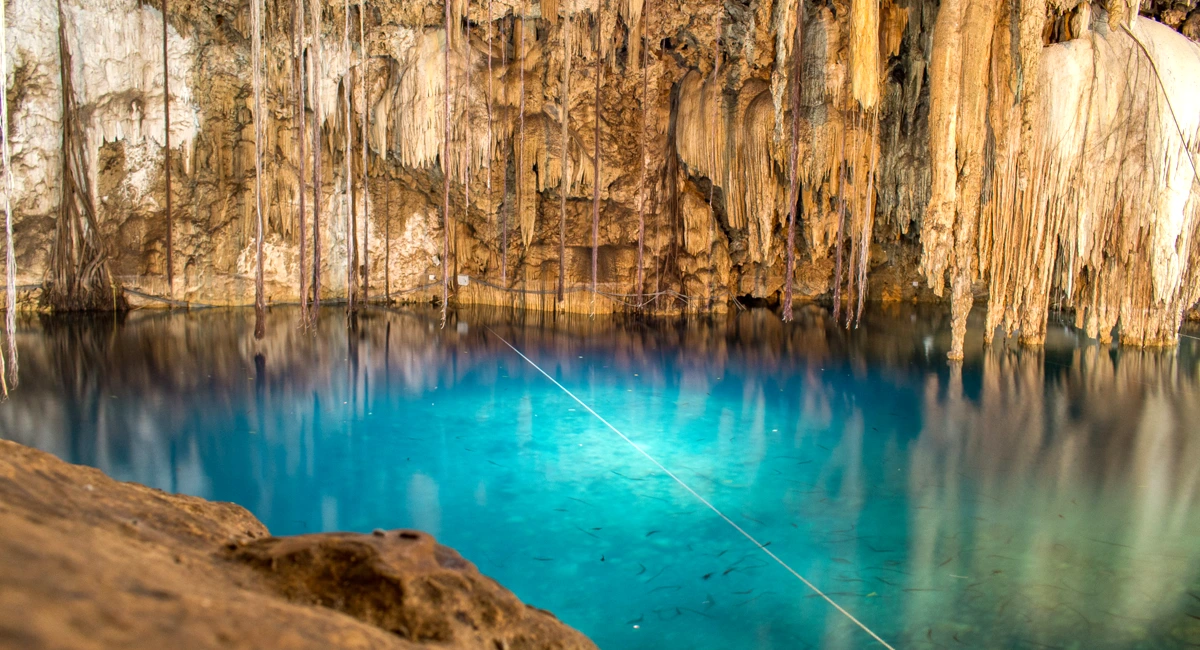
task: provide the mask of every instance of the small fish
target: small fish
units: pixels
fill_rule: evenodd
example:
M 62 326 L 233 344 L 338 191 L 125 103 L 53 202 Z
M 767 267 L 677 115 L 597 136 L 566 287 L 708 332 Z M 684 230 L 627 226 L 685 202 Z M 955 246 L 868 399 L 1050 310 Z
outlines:
M 682 611 L 693 613 L 710 619 L 714 617 L 706 613 L 696 610 L 689 608 L 683 607 L 685 608 L 676 608 L 676 611 L 682 614 Z
M 670 590 L 677 591 L 682 588 L 680 585 L 667 585 L 665 586 L 661 586 L 651 589 L 649 593 L 653 593 L 659 591 L 666 590 Z
M 747 595 L 753 592 L 755 590 L 753 588 L 744 591 L 732 592 L 735 595 Z
M 943 567 L 950 563 L 954 558 L 954 556 L 951 556 L 939 565 L 939 568 Z
M 853 563 L 848 560 L 843 558 L 832 558 L 832 561 L 837 563 L 844 564 L 851 564 Z
M 537 561 L 546 562 L 555 560 L 553 559 L 555 558 L 545 557 L 534 557 L 533 559 Z
M 649 537 L 661 531 L 657 530 L 652 530 L 648 532 L 647 532 L 645 536 L 645 537 Z
M 711 572 L 702 576 L 702 580 L 708 581 L 713 575 L 713 573 Z
M 650 578 L 645 581 L 647 583 L 651 582 L 664 573 L 667 567 L 663 567 L 660 571 Z
M 634 575 L 640 575 L 644 574 L 647 570 L 645 566 L 638 562 L 638 566 L 641 567 L 640 571 Z
M 626 622 L 627 625 L 640 623 L 644 621 L 644 615 L 645 614 L 641 615 L 636 619 L 631 620 Z
M 576 501 L 587 505 L 591 506 L 594 505 L 585 500 L 573 497 L 567 497 L 571 500 Z
M 599 536 L 595 535 L 595 534 L 577 526 L 575 526 L 579 531 L 591 537 L 599 539 Z

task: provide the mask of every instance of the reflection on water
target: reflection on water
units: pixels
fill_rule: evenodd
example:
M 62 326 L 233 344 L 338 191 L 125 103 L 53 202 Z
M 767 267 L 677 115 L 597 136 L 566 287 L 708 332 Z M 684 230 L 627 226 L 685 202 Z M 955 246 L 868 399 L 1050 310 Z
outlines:
M 342 313 L 329 310 L 312 331 L 298 330 L 294 311 L 274 310 L 264 341 L 253 341 L 252 312 L 132 313 L 123 320 L 29 319 L 21 329 L 22 386 L 0 409 L 0 435 L 104 470 L 117 478 L 245 505 L 277 533 L 412 526 L 433 532 L 532 604 L 550 609 L 607 648 L 870 648 L 872 640 L 648 463 L 498 340 L 506 338 L 840 604 L 896 647 L 1184 648 L 1200 640 L 1200 367 L 1194 339 L 1167 353 L 1101 349 L 1053 327 L 1045 350 L 982 349 L 974 329 L 963 366 L 947 365 L 948 323 L 939 310 L 873 310 L 857 331 L 836 330 L 823 311 L 811 307 L 786 327 L 770 312 L 754 311 L 708 319 L 654 322 L 463 310 L 444 330 L 433 312 L 373 310 L 348 325 Z

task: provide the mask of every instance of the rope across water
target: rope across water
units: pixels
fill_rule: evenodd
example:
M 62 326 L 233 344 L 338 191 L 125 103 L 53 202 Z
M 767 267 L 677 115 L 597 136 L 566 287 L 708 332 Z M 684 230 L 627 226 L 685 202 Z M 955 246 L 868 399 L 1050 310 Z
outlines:
M 894 648 L 844 608 L 805 578 L 754 537 L 742 528 L 715 506 L 600 415 L 513 345 L 490 328 L 487 328 L 490 333 L 501 341 L 582 407 L 665 474 L 773 560 L 868 634 L 884 647 L 890 650 Z

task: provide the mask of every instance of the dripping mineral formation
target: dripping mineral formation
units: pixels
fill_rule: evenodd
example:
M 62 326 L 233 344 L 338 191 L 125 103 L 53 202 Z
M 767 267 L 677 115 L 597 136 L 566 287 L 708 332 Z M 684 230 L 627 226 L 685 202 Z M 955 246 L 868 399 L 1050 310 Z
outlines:
M 854 326 L 864 300 L 948 300 L 953 311 L 954 356 L 960 356 L 967 314 L 977 302 L 989 328 L 1034 346 L 1043 340 L 1050 312 L 1058 309 L 1093 337 L 1135 345 L 1170 345 L 1200 295 L 1200 9 L 1195 1 L 953 0 L 664 0 L 531 0 L 326 2 L 270 4 L 254 31 L 250 4 L 211 0 L 167 5 L 165 51 L 157 0 L 39 0 L 10 7 L 6 56 L 16 277 L 22 304 L 95 308 L 121 306 L 111 285 L 194 303 L 252 304 L 259 272 L 266 302 L 298 301 L 304 285 L 319 300 L 367 299 L 441 300 L 575 311 L 732 309 L 744 301 L 832 300 L 843 325 Z M 255 112 L 251 49 L 261 37 L 260 109 Z M 166 207 L 164 159 L 169 121 L 172 209 Z M 261 188 L 263 233 L 259 250 L 257 188 Z

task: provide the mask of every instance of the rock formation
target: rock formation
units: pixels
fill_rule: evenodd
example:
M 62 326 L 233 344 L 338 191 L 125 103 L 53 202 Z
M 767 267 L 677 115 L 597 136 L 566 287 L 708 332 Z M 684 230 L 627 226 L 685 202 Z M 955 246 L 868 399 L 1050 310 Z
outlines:
M 322 299 L 343 299 L 357 277 L 362 296 L 439 301 L 445 283 L 449 301 L 572 311 L 731 309 L 744 297 L 769 302 L 831 298 L 844 323 L 854 324 L 865 300 L 950 299 L 959 341 L 972 302 L 987 295 L 988 324 L 1033 345 L 1043 341 L 1048 309 L 1074 310 L 1077 325 L 1104 342 L 1117 325 L 1122 343 L 1171 345 L 1184 315 L 1200 298 L 1200 90 L 1200 10 L 1194 1 L 1141 3 L 1062 0 L 720 0 L 490 0 L 276 3 L 263 8 L 263 142 L 254 136 L 250 4 L 216 0 L 168 6 L 167 72 L 169 77 L 175 286 L 167 286 L 161 5 L 121 0 L 63 0 L 64 33 L 75 59 L 70 73 L 97 222 L 115 279 L 143 293 L 212 304 L 250 304 L 254 297 L 256 147 L 261 149 L 265 231 L 263 270 L 267 302 L 299 301 L 303 223 L 313 218 L 306 254 Z M 61 199 L 62 111 L 55 2 L 35 0 L 11 8 L 8 76 L 18 282 L 31 302 L 48 272 Z M 302 210 L 303 172 L 312 167 L 319 182 Z M 303 146 L 306 125 L 318 134 Z
M 0 555 L 0 648 L 54 647 L 59 648 L 330 648 L 594 650 L 595 645 L 548 613 L 526 605 L 452 550 L 436 543 L 429 535 L 414 531 L 376 531 L 372 534 L 332 533 L 274 539 L 254 517 L 240 506 L 159 492 L 136 484 L 113 481 L 98 470 L 64 463 L 49 454 L 0 440 Z

